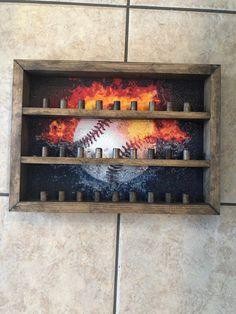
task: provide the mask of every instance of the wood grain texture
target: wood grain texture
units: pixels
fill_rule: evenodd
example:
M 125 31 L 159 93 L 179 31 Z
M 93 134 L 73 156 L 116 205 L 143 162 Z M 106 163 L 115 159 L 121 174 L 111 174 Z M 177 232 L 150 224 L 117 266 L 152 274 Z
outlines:
M 147 76 L 158 77 L 158 74 L 163 74 L 167 76 L 180 75 L 184 76 L 185 75 L 200 76 L 198 75 L 206 76 L 210 75 L 215 69 L 215 65 L 193 64 L 169 64 L 147 63 L 141 63 L 133 62 L 135 63 L 111 62 L 92 62 L 80 61 L 44 60 L 17 60 L 24 70 L 31 72 L 38 73 L 53 73 L 59 74 L 60 72 L 64 74 L 68 73 L 68 75 L 72 73 L 81 75 L 85 74 L 94 75 L 101 75 L 102 73 L 108 75 L 117 74 L 122 75 L 134 75 L 136 74 L 140 77 Z
M 23 115 L 54 116 L 68 116 L 88 118 L 112 118 L 116 119 L 118 118 L 125 119 L 123 118 L 130 119 L 164 119 L 199 120 L 206 120 L 210 119 L 210 112 L 183 112 L 175 111 L 169 112 L 171 111 L 128 111 L 130 110 L 125 111 L 109 110 L 96 110 L 74 109 L 47 108 L 38 108 L 28 107 L 23 109 Z
M 210 130 L 210 126 L 211 124 L 209 119 L 207 122 L 206 120 L 204 124 L 203 139 L 203 147 L 204 157 L 205 159 L 209 159 L 211 158 L 210 147 L 211 142 L 210 135 L 211 134 Z M 211 110 L 211 76 L 210 76 L 205 80 L 204 85 L 204 110 L 210 112 Z M 210 171 L 211 171 L 208 167 L 203 173 L 203 191 L 204 201 L 208 203 L 210 203 Z
M 17 62 L 14 62 L 13 79 L 13 91 L 12 110 L 12 114 L 11 137 L 11 159 L 10 182 L 10 192 L 9 203 L 10 209 L 19 202 L 20 196 L 20 178 L 21 158 L 20 160 L 21 152 L 21 131 L 22 117 L 23 95 L 24 72 Z
M 211 89 L 210 87 L 211 99 L 210 104 L 211 108 L 210 131 L 210 147 L 211 163 L 209 183 L 210 189 L 210 204 L 218 211 L 220 211 L 220 119 L 221 105 L 220 107 L 221 99 L 221 69 L 222 68 L 218 67 L 211 76 Z
M 172 160 L 150 159 L 129 159 L 97 158 L 87 158 L 65 157 L 30 157 L 25 156 L 21 157 L 21 164 L 102 164 L 134 166 L 149 166 L 172 167 L 181 167 L 206 168 L 210 166 L 210 160 L 178 160 L 170 159 Z
M 193 214 L 210 215 L 214 215 L 218 213 L 210 206 L 204 203 L 183 205 L 184 204 L 164 204 L 132 203 L 128 203 L 120 202 L 116 203 L 108 202 L 66 202 L 19 202 L 13 209 L 13 211 L 23 211 L 28 212 L 32 211 L 43 212 L 52 212 L 57 213 L 61 212 L 74 213 L 130 213 L 163 214 Z

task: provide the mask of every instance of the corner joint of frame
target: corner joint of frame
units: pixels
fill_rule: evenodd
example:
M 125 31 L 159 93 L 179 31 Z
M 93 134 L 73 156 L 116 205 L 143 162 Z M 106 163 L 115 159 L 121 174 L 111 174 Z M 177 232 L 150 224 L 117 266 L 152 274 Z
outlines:
M 13 59 L 13 65 L 18 65 L 23 71 L 24 69 L 20 59 Z
M 9 208 L 9 212 L 12 212 L 17 211 L 17 208 L 19 204 L 19 202 L 15 203 L 14 205 L 10 205 Z
M 220 209 L 215 207 L 210 204 L 209 205 L 214 211 L 216 215 L 220 215 Z
M 217 71 L 221 71 L 221 65 L 219 64 L 212 64 L 211 67 L 211 71 L 212 75 L 215 71 L 219 70 Z

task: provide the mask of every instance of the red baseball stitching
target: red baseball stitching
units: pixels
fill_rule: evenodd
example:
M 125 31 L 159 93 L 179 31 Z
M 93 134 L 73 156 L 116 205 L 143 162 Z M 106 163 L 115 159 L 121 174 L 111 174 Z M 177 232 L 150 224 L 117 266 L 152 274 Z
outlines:
M 140 149 L 143 143 L 145 143 L 154 144 L 156 140 L 157 139 L 153 136 L 147 136 L 143 138 L 135 138 L 134 140 L 130 140 L 130 141 L 125 143 L 125 145 L 123 145 L 120 151 L 122 156 L 129 156 L 131 148 Z
M 109 128 L 113 121 L 108 119 L 101 119 L 103 120 L 98 120 L 98 122 L 92 128 L 83 138 L 78 141 L 79 145 L 83 146 L 83 147 L 87 148 L 99 139 L 101 135 L 103 135 L 107 128 Z M 147 136 L 143 138 L 136 138 L 132 140 L 128 141 L 120 148 L 120 152 L 122 157 L 129 157 L 130 155 L 130 149 L 133 148 L 140 149 L 143 143 L 147 143 L 151 144 L 155 143 L 156 139 L 154 136 Z M 108 181 L 108 182 L 117 181 L 118 177 L 117 178 L 118 174 L 123 166 L 121 165 L 109 165 L 106 172 L 106 177 Z
M 130 155 L 130 148 L 134 148 L 138 149 L 141 148 L 141 145 L 146 142 L 147 143 L 153 144 L 156 140 L 156 138 L 152 136 L 147 136 L 142 139 L 138 138 L 137 138 L 128 142 L 126 142 L 125 146 L 124 144 L 120 150 L 121 156 L 124 157 L 129 157 Z M 108 182 L 112 182 L 117 181 L 118 177 L 118 174 L 123 167 L 122 165 L 109 165 L 106 172 L 106 177 L 108 181 Z
M 83 138 L 78 141 L 79 145 L 83 146 L 83 147 L 87 148 L 99 139 L 101 135 L 103 135 L 105 130 L 110 127 L 110 126 L 113 122 L 114 121 L 108 119 L 104 119 L 102 120 L 98 120 L 98 122 L 92 128 Z M 122 156 L 126 156 L 129 155 L 129 150 L 132 148 L 140 149 L 143 143 L 148 143 L 152 144 L 155 143 L 156 139 L 154 136 L 147 136 L 143 138 L 136 138 L 125 143 L 120 150 Z
M 92 128 L 83 138 L 78 141 L 79 145 L 80 145 L 86 148 L 93 144 L 95 140 L 95 143 L 97 140 L 104 132 L 110 125 L 110 124 L 114 122 L 108 119 L 104 119 L 102 120 L 98 120 L 98 122 Z

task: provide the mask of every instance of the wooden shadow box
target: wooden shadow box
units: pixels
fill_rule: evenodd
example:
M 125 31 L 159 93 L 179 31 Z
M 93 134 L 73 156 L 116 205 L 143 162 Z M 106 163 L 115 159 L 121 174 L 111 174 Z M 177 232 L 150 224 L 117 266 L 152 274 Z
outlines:
M 11 147 L 10 211 L 125 213 L 203 214 L 219 214 L 220 208 L 220 96 L 221 86 L 219 65 L 134 63 L 62 61 L 14 60 Z M 112 156 L 113 149 L 117 147 L 124 151 L 120 159 Z M 94 152 L 100 146 L 103 150 L 103 158 L 95 158 Z M 137 148 L 138 158 L 130 158 L 129 148 Z M 154 159 L 148 158 L 146 154 L 149 148 L 156 150 Z M 85 157 L 78 157 L 77 148 L 82 146 L 85 151 Z M 103 100 L 103 108 L 99 110 L 94 108 L 97 100 Z M 184 160 L 182 156 L 184 148 L 190 152 L 190 159 Z M 113 101 L 120 101 L 121 110 L 113 110 Z M 137 101 L 138 106 L 137 110 L 130 110 L 131 101 Z M 49 155 L 42 157 L 42 146 L 47 146 Z M 43 201 L 39 198 L 42 191 L 46 192 L 47 198 Z M 65 154 L 59 157 L 60 146 L 67 150 Z M 183 110 L 184 103 L 190 104 L 192 110 Z M 85 100 L 85 108 L 77 105 L 79 100 Z M 183 194 L 190 196 L 190 201 L 183 202 Z M 114 192 L 120 195 L 119 201 L 112 198 Z M 100 199 L 93 198 L 96 191 L 100 192 Z M 83 194 L 83 200 L 76 198 L 78 192 Z M 130 193 L 135 191 L 135 199 L 130 200 Z M 151 192 L 155 198 L 150 201 L 147 196 Z M 58 194 L 60 190 L 64 196 L 59 201 Z M 150 109 L 150 100 L 155 106 L 155 110 Z M 167 150 L 171 151 L 171 158 L 166 155 Z M 166 200 L 166 195 L 171 195 L 171 200 Z M 43 106 L 43 97 L 48 104 Z M 60 105 L 63 98 L 66 105 Z

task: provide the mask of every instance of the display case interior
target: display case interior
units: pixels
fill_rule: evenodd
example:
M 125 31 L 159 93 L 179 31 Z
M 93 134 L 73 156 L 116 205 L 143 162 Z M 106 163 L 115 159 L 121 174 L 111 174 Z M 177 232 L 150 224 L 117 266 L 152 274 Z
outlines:
M 18 61 L 15 65 L 13 103 L 12 154 L 11 195 L 11 203 L 13 210 L 23 210 L 81 212 L 116 212 L 185 213 L 216 214 L 219 210 L 219 134 L 220 70 L 219 66 L 207 66 L 105 63 Z

